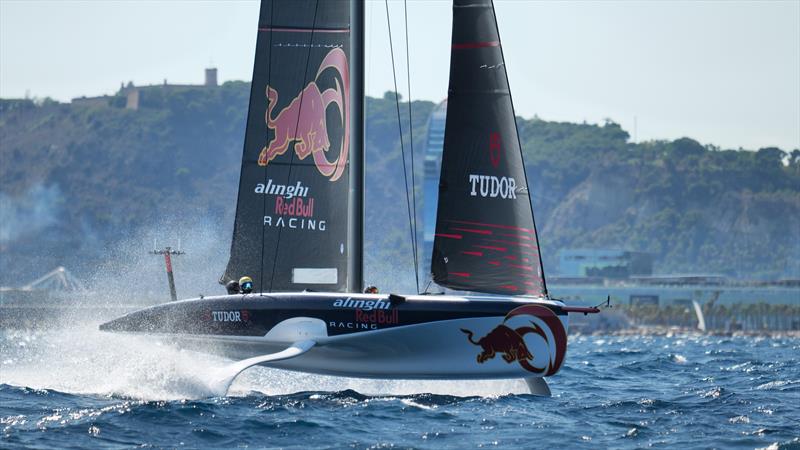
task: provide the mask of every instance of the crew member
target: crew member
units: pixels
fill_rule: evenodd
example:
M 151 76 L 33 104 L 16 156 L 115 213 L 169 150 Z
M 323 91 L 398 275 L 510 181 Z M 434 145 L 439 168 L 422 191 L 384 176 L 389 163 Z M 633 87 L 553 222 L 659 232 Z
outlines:
M 364 293 L 371 294 L 378 294 L 379 292 L 376 286 L 372 285 L 369 285 L 365 288 Z
M 228 295 L 232 295 L 239 294 L 240 292 L 240 285 L 238 281 L 236 280 L 230 280 L 230 281 L 226 283 L 226 288 Z
M 253 289 L 253 282 L 251 278 L 247 276 L 244 276 L 240 278 L 239 282 L 240 290 L 242 294 L 247 294 L 252 293 Z

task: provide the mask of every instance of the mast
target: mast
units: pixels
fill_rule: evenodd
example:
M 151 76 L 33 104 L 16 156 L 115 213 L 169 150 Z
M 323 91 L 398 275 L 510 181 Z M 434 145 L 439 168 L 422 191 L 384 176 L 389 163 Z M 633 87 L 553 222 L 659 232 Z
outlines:
M 350 56 L 351 136 L 349 169 L 350 173 L 348 194 L 350 207 L 349 212 L 350 217 L 348 235 L 348 276 L 347 288 L 348 292 L 361 292 L 363 288 L 363 240 L 364 206 L 364 129 L 364 14 L 365 7 L 364 0 L 351 0 L 350 11 Z

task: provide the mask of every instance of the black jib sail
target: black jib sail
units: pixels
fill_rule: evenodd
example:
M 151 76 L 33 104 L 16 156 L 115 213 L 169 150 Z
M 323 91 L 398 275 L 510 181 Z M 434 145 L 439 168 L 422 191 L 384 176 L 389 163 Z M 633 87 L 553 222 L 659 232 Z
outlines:
M 493 6 L 491 0 L 454 0 L 450 75 L 446 124 L 441 170 L 436 230 L 432 260 L 432 272 L 435 283 L 454 289 L 500 294 L 529 295 L 547 295 L 539 252 L 539 248 L 510 91 Z
M 345 0 L 263 0 L 261 4 L 256 51 L 233 237 L 230 257 L 222 282 L 245 276 L 252 277 L 256 292 L 293 291 L 308 289 L 344 292 L 348 287 L 349 157 L 351 143 L 350 2 Z

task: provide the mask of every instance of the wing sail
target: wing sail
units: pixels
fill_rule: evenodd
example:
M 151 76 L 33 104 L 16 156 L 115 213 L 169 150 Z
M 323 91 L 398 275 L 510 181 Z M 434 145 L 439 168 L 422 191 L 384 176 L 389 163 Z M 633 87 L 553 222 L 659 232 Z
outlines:
M 513 295 L 547 295 L 533 214 L 512 102 L 492 0 L 454 0 L 450 75 L 436 227 L 431 265 L 434 282 L 451 289 Z
M 348 200 L 350 131 L 350 2 L 346 0 L 263 0 L 261 4 L 254 68 L 230 258 L 221 282 L 245 276 L 252 277 L 255 291 L 294 291 L 306 289 L 346 291 L 348 278 Z

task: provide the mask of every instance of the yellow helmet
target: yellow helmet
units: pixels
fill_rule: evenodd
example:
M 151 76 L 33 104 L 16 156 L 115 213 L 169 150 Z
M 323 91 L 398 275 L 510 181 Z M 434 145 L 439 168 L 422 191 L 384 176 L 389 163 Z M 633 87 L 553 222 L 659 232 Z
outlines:
M 248 276 L 244 276 L 240 278 L 239 283 L 241 293 L 248 294 L 252 292 L 253 290 L 253 283 L 252 279 Z

